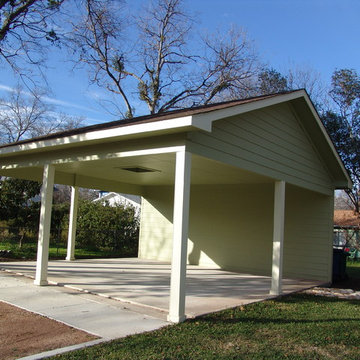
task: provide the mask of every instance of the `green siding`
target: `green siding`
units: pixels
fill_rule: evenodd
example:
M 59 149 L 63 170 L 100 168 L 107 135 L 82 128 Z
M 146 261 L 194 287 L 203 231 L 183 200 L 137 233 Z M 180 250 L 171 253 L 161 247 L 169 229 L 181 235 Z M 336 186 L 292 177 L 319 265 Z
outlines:
M 304 130 L 289 105 L 283 104 L 247 113 L 236 117 L 215 121 L 211 133 L 199 132 L 189 134 L 187 143 L 189 150 L 197 154 L 215 159 L 259 174 L 286 181 L 286 182 L 330 195 L 333 190 L 332 179 Z
M 143 197 L 141 208 L 141 214 L 138 257 L 144 259 L 149 259 L 164 261 L 171 261 L 172 249 L 173 226 L 172 225 L 173 203 L 173 187 L 167 186 L 155 186 L 147 188 L 146 193 Z
M 271 276 L 272 254 L 273 204 L 274 188 L 273 184 L 263 184 L 259 185 L 221 185 L 191 186 L 188 263 L 217 267 L 229 270 Z M 331 275 L 331 211 L 332 197 L 323 195 L 287 184 L 286 191 L 286 206 L 284 256 L 284 277 L 321 280 L 325 282 L 330 281 Z M 171 261 L 172 237 L 173 187 L 147 187 L 146 195 L 143 203 L 139 251 L 139 258 Z
M 333 196 L 326 196 L 287 185 L 284 253 L 284 275 L 290 277 L 314 278 L 330 282 L 332 271 L 332 240 Z

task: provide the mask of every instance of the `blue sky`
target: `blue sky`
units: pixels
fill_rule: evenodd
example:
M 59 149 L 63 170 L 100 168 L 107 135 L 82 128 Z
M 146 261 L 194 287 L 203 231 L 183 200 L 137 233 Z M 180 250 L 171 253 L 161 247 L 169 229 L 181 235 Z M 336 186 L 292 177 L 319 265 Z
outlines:
M 197 14 L 200 20 L 199 25 L 200 29 L 209 31 L 225 27 L 230 24 L 235 24 L 243 27 L 253 41 L 263 60 L 281 72 L 285 72 L 290 67 L 298 66 L 303 67 L 309 67 L 321 73 L 324 81 L 329 82 L 332 72 L 337 68 L 353 68 L 360 73 L 360 49 L 359 45 L 360 33 L 360 0 L 187 0 L 187 6 L 189 11 Z M 86 71 L 77 70 L 71 73 L 71 64 L 67 63 L 63 51 L 55 51 L 50 58 L 47 74 L 49 84 L 52 90 L 48 97 L 47 101 L 52 102 L 60 110 L 71 115 L 86 116 L 86 124 L 115 120 L 96 101 L 96 97 L 107 96 L 106 92 L 89 85 Z M 0 96 L 4 95 L 8 88 L 15 85 L 14 77 L 10 70 L 0 69 Z M 138 6 L 147 0 L 128 0 L 132 6 Z
M 201 15 L 204 27 L 211 23 L 235 23 L 245 27 L 250 37 L 254 39 L 258 49 L 264 58 L 271 64 L 280 70 L 287 67 L 292 63 L 311 66 L 322 73 L 326 78 L 330 78 L 331 74 L 335 68 L 349 67 L 359 69 L 359 61 L 360 49 L 358 43 L 360 32 L 359 18 L 360 14 L 360 1 L 355 0 L 222 0 L 221 2 L 197 0 L 192 2 L 201 10 L 200 4 L 206 4 L 206 12 Z

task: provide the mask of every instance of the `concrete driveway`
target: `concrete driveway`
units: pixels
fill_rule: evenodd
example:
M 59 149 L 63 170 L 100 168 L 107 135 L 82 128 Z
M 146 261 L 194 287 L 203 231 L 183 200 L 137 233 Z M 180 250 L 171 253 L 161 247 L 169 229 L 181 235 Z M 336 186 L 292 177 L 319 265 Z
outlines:
M 166 319 L 169 301 L 170 275 L 170 264 L 162 262 L 141 260 L 136 258 L 123 258 L 121 259 L 99 259 L 68 261 L 49 261 L 49 268 L 48 279 L 51 283 L 61 285 L 86 292 L 121 301 L 131 305 L 143 313 L 162 319 Z M 192 317 L 273 297 L 269 295 L 271 277 L 243 274 L 196 266 L 188 266 L 187 274 L 186 307 L 186 313 L 188 317 Z M 0 264 L 1 269 L 34 277 L 36 262 L 9 262 Z M 288 293 L 319 285 L 319 281 L 283 279 L 283 293 Z
M 166 321 L 144 314 L 118 301 L 99 297 L 99 296 L 88 294 L 62 287 L 56 286 L 34 286 L 32 280 L 22 276 L 15 276 L 9 273 L 4 272 L 0 272 L 0 300 L 38 314 L 51 318 L 100 337 L 100 341 L 113 339 L 147 331 L 154 330 L 169 324 Z

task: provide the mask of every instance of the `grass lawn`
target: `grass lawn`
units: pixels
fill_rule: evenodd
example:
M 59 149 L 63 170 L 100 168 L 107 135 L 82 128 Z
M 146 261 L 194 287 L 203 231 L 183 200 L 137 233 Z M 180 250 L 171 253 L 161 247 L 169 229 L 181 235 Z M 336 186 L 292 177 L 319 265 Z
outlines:
M 1 241 L 0 244 L 0 250 L 11 250 L 11 255 L 8 259 L 15 260 L 19 259 L 26 260 L 36 260 L 37 248 L 37 242 L 25 243 L 20 249 L 17 243 Z M 75 256 L 77 259 L 92 258 L 103 258 L 120 256 L 123 254 L 118 254 L 113 251 L 106 251 L 90 250 L 86 249 L 76 248 L 75 251 Z M 67 250 L 64 245 L 53 246 L 55 245 L 50 244 L 49 251 L 49 259 L 65 259 Z
M 360 279 L 360 262 L 354 262 L 348 261 L 347 264 L 347 273 L 350 278 L 355 278 Z
M 358 262 L 348 261 L 347 264 L 346 268 L 346 272 L 348 276 L 348 279 L 333 283 L 332 287 L 349 289 L 353 289 L 357 291 L 360 291 L 360 262 Z
M 175 360 L 186 359 L 201 360 L 212 359 L 216 360 L 229 359 L 277 359 L 360 359 L 360 301 L 335 299 L 301 294 L 297 294 L 233 309 L 206 316 L 180 324 L 164 328 L 154 332 L 132 336 L 82 350 L 73 352 L 56 357 L 56 359 L 78 359 Z

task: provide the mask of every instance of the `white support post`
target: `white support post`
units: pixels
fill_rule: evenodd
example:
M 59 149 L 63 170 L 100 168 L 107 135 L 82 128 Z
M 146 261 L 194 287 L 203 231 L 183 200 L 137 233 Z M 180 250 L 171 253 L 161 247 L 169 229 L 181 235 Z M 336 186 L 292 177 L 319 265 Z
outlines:
M 184 151 L 176 152 L 176 165 L 175 176 L 174 199 L 173 228 L 173 242 L 171 272 L 170 297 L 168 321 L 178 323 L 185 320 L 185 303 L 186 291 L 185 287 L 186 277 L 187 253 L 188 232 L 189 214 L 191 162 L 191 153 Z
M 41 203 L 40 216 L 38 240 L 37 257 L 36 273 L 35 277 L 34 284 L 39 285 L 47 285 L 48 260 L 49 248 L 50 227 L 51 223 L 51 216 L 53 192 L 55 170 L 53 165 L 45 164 L 43 174 L 43 181 L 41 191 Z
M 273 249 L 272 272 L 272 276 L 270 294 L 273 295 L 280 295 L 282 291 L 282 278 L 283 256 L 284 229 L 285 211 L 285 181 L 275 181 L 274 202 L 274 216 L 273 239 Z
M 78 201 L 78 193 L 79 195 L 78 187 L 72 185 L 71 201 L 69 219 L 69 227 L 68 236 L 67 253 L 66 260 L 71 261 L 75 260 L 75 255 L 74 257 L 75 249 L 76 229 L 77 225 L 77 221 Z

